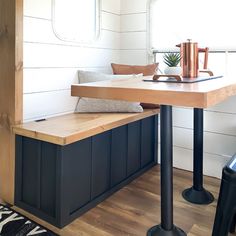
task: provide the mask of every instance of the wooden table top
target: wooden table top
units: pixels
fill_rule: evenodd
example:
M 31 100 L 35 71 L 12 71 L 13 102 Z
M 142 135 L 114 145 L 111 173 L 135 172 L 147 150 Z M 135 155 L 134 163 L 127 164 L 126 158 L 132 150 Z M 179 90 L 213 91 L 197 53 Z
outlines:
M 153 103 L 165 105 L 173 105 L 189 107 L 206 108 L 221 102 L 231 96 L 236 95 L 236 79 L 231 79 L 225 77 L 194 83 L 176 83 L 154 82 L 146 82 L 141 78 L 117 79 L 113 80 L 82 84 L 75 84 L 71 86 L 71 95 L 75 96 L 97 98 L 122 100 L 131 101 L 136 101 L 148 103 Z

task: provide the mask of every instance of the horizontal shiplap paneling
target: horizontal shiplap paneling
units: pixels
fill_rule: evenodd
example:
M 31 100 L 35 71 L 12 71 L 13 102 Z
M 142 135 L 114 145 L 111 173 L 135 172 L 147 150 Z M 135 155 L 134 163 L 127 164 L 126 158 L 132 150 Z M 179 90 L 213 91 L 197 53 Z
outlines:
M 205 111 L 204 114 L 204 131 L 206 131 L 236 136 L 236 114 L 225 113 L 219 112 Z M 185 108 L 174 108 L 173 111 L 173 122 L 174 126 L 188 128 L 193 128 L 193 109 Z
M 139 0 L 135 1 L 131 0 L 125 1 L 121 0 L 121 45 L 120 60 L 122 64 L 143 65 L 148 64 L 148 57 L 146 47 L 147 43 L 146 28 L 147 30 L 146 23 L 146 1 Z
M 216 177 L 221 179 L 221 173 L 222 169 L 226 163 L 236 151 L 236 118 L 235 114 L 209 111 L 204 111 L 204 154 L 203 152 L 204 160 L 204 174 Z M 187 108 L 173 107 L 173 143 L 174 147 L 173 151 L 174 159 L 174 166 L 178 168 L 185 169 L 192 171 L 193 149 L 193 109 Z M 160 141 L 160 133 L 159 135 L 159 143 Z
M 24 43 L 24 67 L 28 68 L 31 67 L 64 67 L 62 68 L 69 67 L 102 67 L 105 65 L 109 65 L 111 61 L 115 62 L 119 61 L 119 50 L 96 49 L 92 48 L 79 47 L 58 45 L 31 43 Z
M 147 64 L 147 57 L 146 50 L 121 50 L 120 55 L 120 59 L 121 63 L 125 64 L 138 65 L 143 65 Z
M 204 112 L 204 174 L 217 177 L 221 177 L 221 172 L 223 167 L 229 158 L 236 150 L 236 96 L 213 107 L 208 108 Z M 120 58 L 122 63 L 131 64 L 147 64 L 149 57 L 146 49 L 142 51 L 145 40 L 145 34 L 147 30 L 147 4 L 152 1 L 142 0 L 121 0 L 121 54 Z M 187 108 L 173 107 L 173 132 L 174 136 L 173 140 L 174 148 L 174 166 L 180 168 L 192 170 L 193 126 L 193 109 Z M 214 58 L 210 52 L 208 67 L 217 75 L 225 75 L 226 63 L 225 56 L 222 54 L 214 55 Z M 163 54 L 157 54 L 157 62 L 161 62 L 159 68 L 163 71 L 166 66 L 163 62 Z M 234 62 L 233 55 L 229 55 L 230 61 L 228 66 L 235 68 L 230 65 Z M 202 61 L 203 54 L 200 55 L 200 69 L 202 66 Z M 147 46 L 146 42 L 145 49 Z
M 46 92 L 50 91 L 70 89 L 71 88 L 71 84 L 76 83 L 78 83 L 78 70 L 98 71 L 98 72 L 111 74 L 111 69 L 108 70 L 105 66 L 100 68 L 34 68 L 24 69 L 24 94 L 29 93 Z
M 101 30 L 100 35 L 97 41 L 86 44 L 62 41 L 55 36 L 52 25 L 52 9 L 51 0 L 24 0 L 24 121 L 33 120 L 62 114 L 74 111 L 77 99 L 70 96 L 70 85 L 77 82 L 77 72 L 79 69 L 93 71 L 97 71 L 107 73 L 111 73 L 110 63 L 113 62 L 119 63 L 120 59 L 120 1 L 110 0 L 101 0 Z
M 232 156 L 236 151 L 235 149 L 236 141 L 236 134 L 235 136 L 222 134 L 211 132 L 205 131 L 204 134 L 204 153 L 228 157 Z M 177 147 L 183 148 L 186 149 L 193 149 L 193 131 L 194 130 L 185 128 L 173 127 L 173 144 Z M 159 135 L 159 144 L 160 142 L 160 133 Z
M 223 112 L 227 113 L 231 113 L 236 114 L 236 96 L 233 96 L 228 99 L 214 106 L 207 109 L 205 110 L 214 111 Z
M 216 177 L 220 178 L 222 169 L 226 163 L 235 152 L 236 142 L 236 114 L 223 112 L 204 111 L 204 173 L 207 175 Z M 175 127 L 173 128 L 174 138 L 173 142 L 175 146 L 174 151 L 174 165 L 179 168 L 187 169 L 192 170 L 193 127 L 193 109 L 185 108 L 173 108 L 173 122 Z M 233 112 L 234 108 L 227 110 Z M 221 104 L 221 110 L 223 107 Z
M 232 135 L 236 135 L 236 114 L 221 113 L 215 112 L 205 112 L 205 120 L 204 118 L 205 126 L 205 130 L 208 131 L 225 134 Z
M 129 32 L 127 33 L 121 33 L 121 49 L 141 49 L 146 50 L 146 43 L 147 45 L 146 38 L 146 32 Z
M 51 19 L 51 0 L 24 0 L 24 15 L 34 17 L 42 18 L 47 19 Z
M 108 12 L 102 12 L 102 21 L 101 19 L 102 25 L 102 29 L 110 30 L 113 31 L 120 32 L 120 15 L 113 14 Z
M 77 70 L 75 69 L 51 69 L 43 68 L 41 69 L 25 69 L 24 72 L 24 93 L 30 93 L 43 92 L 57 90 L 70 89 L 71 84 L 76 83 L 78 82 L 77 75 Z
M 121 15 L 121 32 L 125 32 L 140 31 L 146 31 L 146 13 L 140 13 L 138 14 L 133 14 L 125 15 Z
M 236 135 L 234 136 L 227 135 L 223 134 L 219 134 L 210 132 L 204 132 L 204 152 L 223 156 L 231 156 L 236 152 L 235 148 L 236 142 Z M 174 137 L 174 145 L 180 147 L 191 149 L 193 148 L 193 130 L 191 129 L 182 128 L 174 127 L 173 131 Z
M 54 33 L 52 29 L 52 20 L 42 19 L 30 17 L 25 16 L 24 19 L 24 33 L 23 35 L 24 41 L 33 42 L 41 42 L 54 43 L 58 43 L 63 42 L 57 38 Z
M 120 1 L 116 0 L 102 0 L 102 10 L 105 11 L 117 14 L 118 15 L 120 15 Z
M 23 101 L 24 99 L 24 120 L 26 121 L 38 119 L 45 118 L 58 114 L 63 113 L 73 112 L 75 108 L 77 100 L 79 100 L 75 97 L 71 97 L 70 94 L 70 90 L 60 90 L 58 91 L 53 91 L 40 93 L 28 94 L 24 94 Z
M 222 169 L 229 160 L 232 157 L 222 156 L 203 152 L 203 171 L 204 175 L 210 176 L 218 178 L 221 178 L 222 170 Z M 191 149 L 181 148 L 183 147 L 174 146 L 173 149 L 173 166 L 177 168 L 186 170 L 193 171 L 193 152 Z M 160 143 L 159 146 L 159 162 L 161 162 L 160 157 Z
M 135 13 L 146 12 L 147 0 L 121 0 L 121 14 L 131 14 Z
M 119 50 L 120 48 L 120 33 L 118 32 L 103 30 L 101 30 L 100 35 L 100 36 L 96 42 L 91 45 L 91 47 L 94 47 L 108 49 L 114 49 Z
M 28 17 L 24 17 L 24 41 L 26 42 L 45 43 L 49 44 L 70 45 L 79 47 L 83 47 L 86 46 L 90 48 L 97 48 L 116 49 L 120 49 L 120 33 L 118 32 L 111 31 L 102 29 L 99 36 L 98 40 L 95 41 L 88 45 L 84 45 L 76 43 L 63 41 L 58 38 L 57 38 L 52 29 L 52 24 L 51 20 L 44 20 L 37 18 Z M 112 18 L 115 16 L 109 13 L 109 17 Z M 34 32 L 33 34 L 31 33 Z
M 230 158 L 228 157 L 220 156 L 207 153 L 204 153 L 204 164 L 203 173 L 206 175 L 221 178 L 222 169 L 226 163 Z M 174 147 L 174 151 L 173 164 L 175 167 L 192 171 L 193 169 L 193 163 L 192 150 L 182 148 L 178 147 Z

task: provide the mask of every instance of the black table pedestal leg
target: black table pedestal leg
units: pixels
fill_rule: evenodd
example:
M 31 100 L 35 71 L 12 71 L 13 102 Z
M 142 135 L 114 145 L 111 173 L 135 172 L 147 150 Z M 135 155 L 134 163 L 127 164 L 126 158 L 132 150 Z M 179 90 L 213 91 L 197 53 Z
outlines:
M 194 154 L 193 152 L 194 160 L 193 182 L 193 187 L 184 190 L 182 194 L 184 199 L 192 203 L 199 204 L 209 204 L 214 201 L 214 197 L 211 193 L 204 189 L 203 184 L 203 109 L 195 108 L 194 109 Z
M 176 227 L 173 223 L 173 168 L 172 170 L 173 164 L 173 151 L 172 138 L 173 140 L 172 133 L 172 107 L 165 105 L 161 105 L 161 224 L 153 227 L 147 231 L 147 236 L 186 236 L 186 233 L 182 230 Z

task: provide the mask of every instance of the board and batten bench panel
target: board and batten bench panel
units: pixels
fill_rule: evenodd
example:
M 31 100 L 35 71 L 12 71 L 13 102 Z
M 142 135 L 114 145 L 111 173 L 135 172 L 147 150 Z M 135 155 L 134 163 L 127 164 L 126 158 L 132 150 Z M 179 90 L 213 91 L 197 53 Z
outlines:
M 105 132 L 92 137 L 92 168 L 91 179 L 91 198 L 93 199 L 97 197 L 102 193 L 106 191 L 110 188 L 110 166 L 111 160 L 110 162 L 111 144 L 110 146 L 111 140 L 111 133 L 109 132 Z
M 73 220 L 105 199 L 110 195 L 131 181 L 151 167 L 156 164 L 157 160 L 158 117 L 155 113 L 147 117 L 110 129 L 66 145 L 61 145 L 21 135 L 16 135 L 16 178 L 15 205 L 28 211 L 54 225 L 61 228 L 68 224 Z

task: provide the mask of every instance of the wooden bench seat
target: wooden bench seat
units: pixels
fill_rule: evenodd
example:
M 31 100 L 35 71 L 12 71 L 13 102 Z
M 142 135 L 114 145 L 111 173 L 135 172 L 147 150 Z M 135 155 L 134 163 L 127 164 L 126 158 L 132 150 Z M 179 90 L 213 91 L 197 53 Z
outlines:
M 126 124 L 152 116 L 159 113 L 159 109 L 148 109 L 141 113 L 79 113 L 75 114 L 75 113 L 65 115 L 51 118 L 37 122 L 31 122 L 18 125 L 13 128 L 13 131 L 15 134 L 39 140 L 48 142 L 60 145 L 67 145 L 80 140 Z
M 158 117 L 159 109 L 154 110 L 146 110 L 141 113 L 118 113 L 70 114 L 52 118 L 38 122 L 31 122 L 13 127 L 16 135 L 15 192 L 15 205 L 58 227 L 62 228 L 124 186 L 152 167 L 157 164 L 158 122 Z

